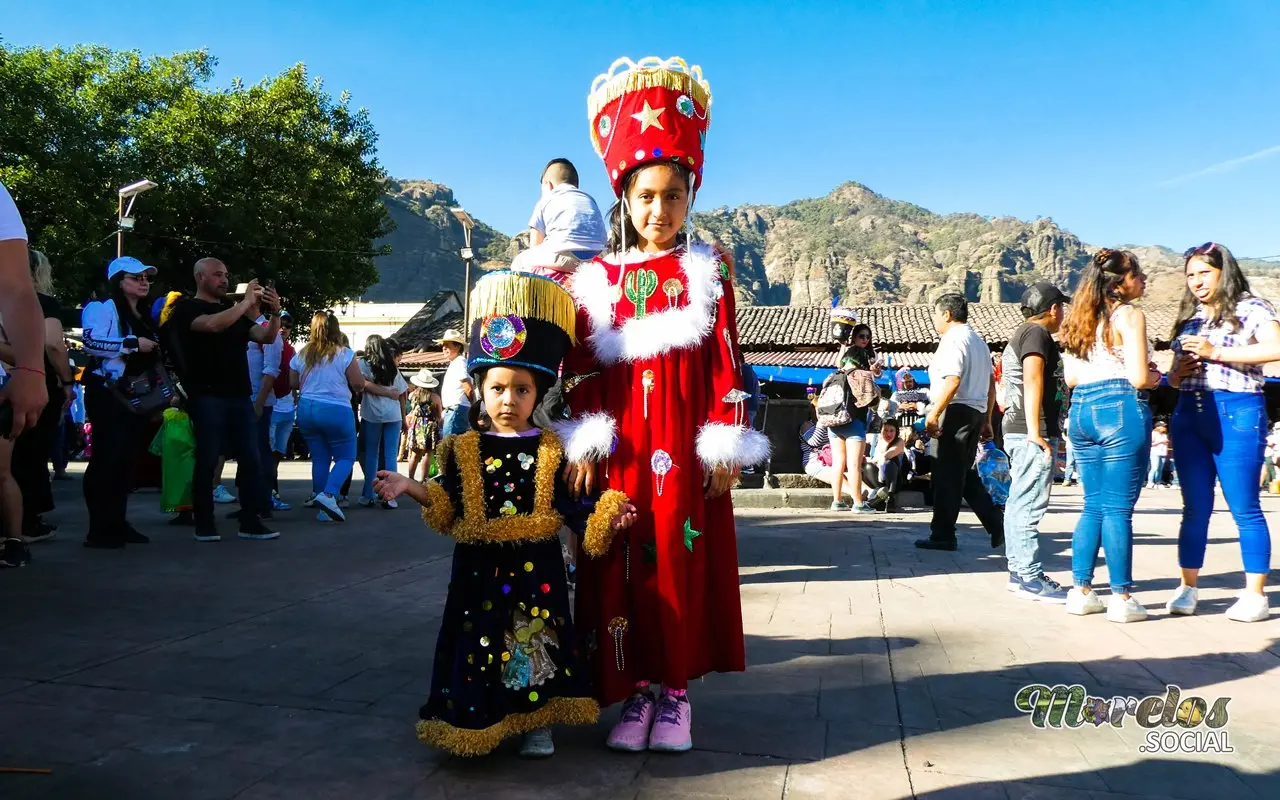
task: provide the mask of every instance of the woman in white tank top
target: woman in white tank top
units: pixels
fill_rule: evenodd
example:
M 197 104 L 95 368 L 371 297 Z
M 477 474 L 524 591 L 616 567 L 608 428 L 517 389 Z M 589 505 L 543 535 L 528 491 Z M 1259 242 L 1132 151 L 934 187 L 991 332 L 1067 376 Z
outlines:
M 1151 415 L 1146 392 L 1158 384 L 1162 376 L 1155 370 L 1143 312 L 1131 304 L 1145 293 L 1146 278 L 1131 252 L 1105 249 L 1096 254 L 1081 277 L 1061 332 L 1066 383 L 1072 388 L 1068 433 L 1084 489 L 1084 507 L 1072 537 L 1073 584 L 1066 605 L 1068 613 L 1083 615 L 1105 611 L 1109 620 L 1120 623 L 1144 620 L 1147 611 L 1130 594 L 1132 583 L 1132 513 L 1144 481 L 1150 445 Z M 1100 544 L 1104 548 L 1112 593 L 1106 605 L 1091 588 Z

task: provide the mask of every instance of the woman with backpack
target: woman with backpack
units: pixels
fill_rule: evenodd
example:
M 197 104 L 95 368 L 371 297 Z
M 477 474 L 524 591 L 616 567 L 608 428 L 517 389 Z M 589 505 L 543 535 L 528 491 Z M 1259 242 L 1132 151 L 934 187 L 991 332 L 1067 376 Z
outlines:
M 854 513 L 873 513 L 871 505 L 862 499 L 862 465 L 865 455 L 868 409 L 878 401 L 880 396 L 873 380 L 879 370 L 872 344 L 870 326 L 856 323 L 856 315 L 851 309 L 841 307 L 832 310 L 833 335 L 843 346 L 837 359 L 838 370 L 825 380 L 818 400 L 818 424 L 826 426 L 830 440 L 833 466 L 840 465 L 845 469 L 833 469 L 832 479 L 833 495 L 830 511 L 850 510 L 850 505 L 844 502 L 842 493 L 844 481 L 849 480 Z

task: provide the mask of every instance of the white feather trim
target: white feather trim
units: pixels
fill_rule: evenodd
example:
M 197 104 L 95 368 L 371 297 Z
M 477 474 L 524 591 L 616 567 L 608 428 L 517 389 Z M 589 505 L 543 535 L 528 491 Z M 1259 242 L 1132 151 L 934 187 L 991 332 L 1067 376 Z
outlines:
M 758 464 L 768 459 L 771 451 L 770 441 L 763 433 L 744 426 L 710 422 L 703 426 L 699 431 L 696 443 L 696 452 L 704 467 L 709 468 L 720 466 L 748 466 Z
M 611 415 L 601 412 L 585 414 L 577 418 L 555 424 L 553 428 L 564 444 L 566 459 L 571 462 L 590 461 L 601 461 L 610 454 L 616 430 L 616 423 Z
M 648 359 L 672 350 L 697 347 L 714 328 L 717 299 L 716 284 L 721 280 L 719 272 L 720 258 L 714 247 L 696 241 L 680 257 L 688 304 L 679 308 L 651 312 L 643 317 L 628 319 L 619 327 L 614 326 L 614 303 L 616 288 L 610 282 L 604 266 L 597 262 L 583 267 L 576 273 L 573 291 L 579 303 L 588 313 L 591 330 L 587 340 L 596 356 L 604 364 Z

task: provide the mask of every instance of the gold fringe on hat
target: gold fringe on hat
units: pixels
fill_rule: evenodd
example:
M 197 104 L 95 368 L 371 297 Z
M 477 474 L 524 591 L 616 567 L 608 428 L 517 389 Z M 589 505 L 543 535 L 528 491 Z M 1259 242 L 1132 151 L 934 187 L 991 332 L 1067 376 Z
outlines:
M 662 58 L 650 55 L 636 63 L 625 57 L 617 59 L 608 70 L 595 78 L 588 96 L 588 121 L 594 123 L 597 116 L 610 104 L 626 94 L 645 89 L 658 87 L 685 92 L 703 109 L 709 127 L 712 96 L 709 83 L 703 78 L 700 65 L 689 66 L 681 57 Z M 592 138 L 598 155 L 603 155 L 599 134 L 592 124 Z
M 468 325 L 491 316 L 515 315 L 527 319 L 536 319 L 556 325 L 570 337 L 571 343 L 576 342 L 576 310 L 572 295 L 552 279 L 503 271 L 489 274 L 476 283 L 471 292 Z

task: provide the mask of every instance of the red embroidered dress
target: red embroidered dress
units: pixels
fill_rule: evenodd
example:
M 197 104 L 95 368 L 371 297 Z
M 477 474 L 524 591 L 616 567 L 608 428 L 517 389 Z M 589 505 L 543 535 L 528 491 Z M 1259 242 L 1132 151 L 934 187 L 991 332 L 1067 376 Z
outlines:
M 578 269 L 573 289 L 579 308 L 579 342 L 566 359 L 567 402 L 575 417 L 562 428 L 570 460 L 597 459 L 597 478 L 605 487 L 624 491 L 640 511 L 635 526 L 618 537 L 603 558 L 579 558 L 576 623 L 588 642 L 595 695 L 605 705 L 628 698 L 637 681 L 647 680 L 684 690 L 689 680 L 713 671 L 742 671 L 745 665 L 734 521 L 730 495 L 705 500 L 704 470 L 719 465 L 740 466 L 763 462 L 769 451 L 766 437 L 746 427 L 732 285 L 727 267 L 711 247 L 697 245 L 660 254 L 629 253 L 623 265 L 601 258 Z

